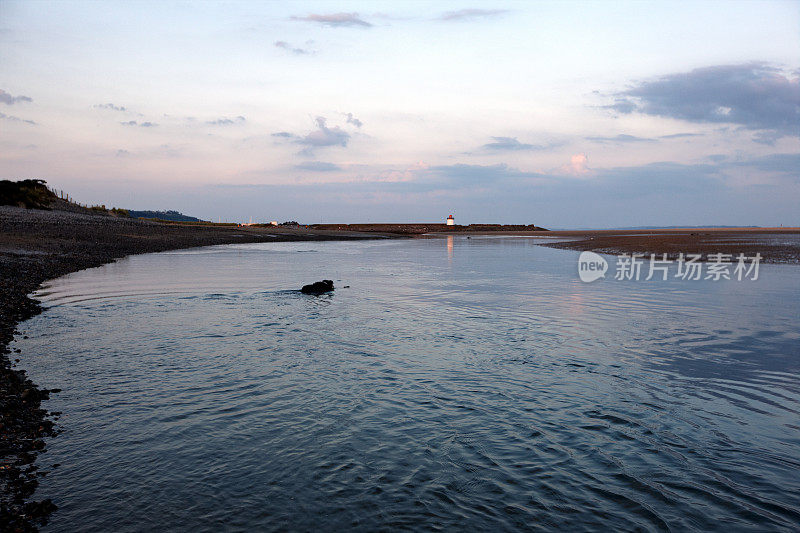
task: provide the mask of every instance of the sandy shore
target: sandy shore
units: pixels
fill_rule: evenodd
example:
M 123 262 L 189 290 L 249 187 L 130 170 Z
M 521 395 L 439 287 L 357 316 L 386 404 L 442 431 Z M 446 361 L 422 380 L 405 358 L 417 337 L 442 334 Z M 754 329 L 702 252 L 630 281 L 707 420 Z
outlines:
M 704 260 L 711 254 L 723 253 L 736 255 L 743 253 L 750 258 L 759 252 L 764 263 L 789 263 L 800 264 L 800 228 L 684 228 L 686 229 L 647 230 L 549 231 L 546 236 L 568 239 L 564 241 L 541 244 L 550 247 L 583 251 L 587 250 L 607 254 L 643 254 L 648 257 L 652 254 L 659 256 L 666 253 L 669 259 L 675 259 L 681 254 L 701 254 Z
M 53 391 L 41 390 L 26 377 L 25 373 L 14 368 L 15 354 L 10 353 L 8 345 L 15 335 L 16 325 L 40 312 L 39 304 L 28 297 L 42 282 L 72 272 L 104 264 L 127 255 L 201 246 L 236 243 L 368 239 L 392 237 L 381 234 L 317 229 L 313 230 L 276 227 L 265 228 L 176 225 L 63 211 L 30 210 L 0 205 L 0 531 L 31 531 L 46 521 L 55 506 L 49 501 L 35 501 L 33 497 L 39 474 L 34 464 L 37 455 L 45 449 L 45 438 L 55 434 L 54 415 L 41 408 L 41 404 Z

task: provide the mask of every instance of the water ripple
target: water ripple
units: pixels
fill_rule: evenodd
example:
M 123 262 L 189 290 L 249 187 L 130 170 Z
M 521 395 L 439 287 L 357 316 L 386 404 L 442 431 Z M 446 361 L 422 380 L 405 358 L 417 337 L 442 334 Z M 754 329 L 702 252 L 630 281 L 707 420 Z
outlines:
M 796 330 L 800 301 L 796 268 L 767 265 L 758 290 L 740 283 L 580 284 L 574 274 L 574 253 L 532 246 L 526 239 L 455 239 L 451 248 L 439 240 L 368 243 L 273 243 L 140 256 L 54 281 L 39 293 L 50 309 L 23 326 L 31 338 L 18 341 L 27 369 L 42 386 L 63 388 L 47 407 L 62 412 L 63 433 L 51 442 L 42 460 L 63 465 L 44 478 L 39 492 L 60 506 L 47 529 L 52 531 L 233 530 L 555 529 L 572 531 L 797 530 L 800 520 L 800 337 Z M 313 279 L 335 278 L 338 290 L 317 299 L 294 290 Z

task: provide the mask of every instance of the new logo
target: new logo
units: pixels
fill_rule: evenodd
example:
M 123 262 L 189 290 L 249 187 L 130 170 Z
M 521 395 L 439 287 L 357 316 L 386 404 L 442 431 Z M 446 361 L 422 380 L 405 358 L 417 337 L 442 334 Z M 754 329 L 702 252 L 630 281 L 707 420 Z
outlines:
M 608 263 L 602 256 L 590 251 L 585 251 L 580 254 L 578 261 L 578 273 L 581 281 L 588 283 L 604 277 L 606 272 L 608 269 Z

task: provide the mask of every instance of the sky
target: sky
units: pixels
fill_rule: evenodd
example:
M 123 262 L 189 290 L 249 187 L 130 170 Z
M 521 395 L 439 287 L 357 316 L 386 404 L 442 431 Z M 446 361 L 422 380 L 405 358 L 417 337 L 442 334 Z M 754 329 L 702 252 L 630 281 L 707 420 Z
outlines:
M 296 220 L 302 223 L 441 222 L 452 212 L 458 223 L 536 224 L 548 228 L 595 228 L 685 225 L 800 226 L 800 1 L 544 2 L 52 2 L 0 0 L 0 179 L 43 179 L 81 202 L 134 209 L 173 209 L 208 220 L 247 221 Z

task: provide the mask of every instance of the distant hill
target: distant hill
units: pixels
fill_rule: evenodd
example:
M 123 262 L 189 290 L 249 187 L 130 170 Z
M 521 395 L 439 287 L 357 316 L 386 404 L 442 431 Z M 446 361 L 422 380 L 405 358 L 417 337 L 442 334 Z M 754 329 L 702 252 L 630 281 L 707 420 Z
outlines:
M 146 218 L 172 221 L 191 222 L 200 222 L 201 220 L 197 218 L 185 215 L 177 211 L 172 210 L 162 211 L 152 211 L 146 210 L 144 211 L 128 210 L 131 217 L 136 218 Z

